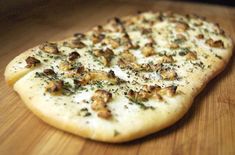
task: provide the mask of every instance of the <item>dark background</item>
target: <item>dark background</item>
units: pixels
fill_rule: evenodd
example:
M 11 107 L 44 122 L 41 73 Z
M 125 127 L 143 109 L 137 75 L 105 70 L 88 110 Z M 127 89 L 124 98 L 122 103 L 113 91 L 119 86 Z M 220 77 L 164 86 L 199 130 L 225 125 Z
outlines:
M 231 6 L 235 6 L 235 0 L 182 0 L 183 1 L 195 2 L 204 3 L 214 4 L 221 5 Z M 181 1 L 179 0 L 177 0 L 179 1 Z
M 61 6 L 63 10 L 63 8 L 65 8 L 69 9 L 71 7 L 80 7 L 78 6 L 85 4 L 83 3 L 88 3 L 91 5 L 95 5 L 99 2 L 100 3 L 105 1 L 110 3 L 114 2 L 133 3 L 137 3 L 142 2 L 140 3 L 147 2 L 160 1 L 167 2 L 165 1 L 177 2 L 198 3 L 213 6 L 225 6 L 228 8 L 235 9 L 235 0 L 0 0 L 0 20 L 6 21 L 7 20 L 14 20 L 18 19 L 19 16 L 28 15 L 32 12 L 36 10 L 40 12 L 44 11 L 44 8 L 53 8 L 56 6 Z M 199 12 L 202 11 L 206 11 L 204 10 L 198 10 Z M 88 10 L 90 6 L 87 6 Z
M 93 0 L 0 0 L 0 17 L 4 16 L 10 13 L 11 14 L 17 11 L 18 10 L 23 10 L 27 11 L 27 9 L 31 9 L 36 7 L 40 7 L 48 4 L 49 3 L 55 3 L 55 6 L 58 2 L 60 3 L 64 3 L 66 6 L 66 3 L 75 2 L 90 1 L 94 1 L 94 3 L 97 1 Z M 206 3 L 216 5 L 222 5 L 226 6 L 233 7 L 235 6 L 235 0 L 168 0 L 171 1 L 180 1 L 191 2 L 202 3 Z M 133 1 L 139 2 L 137 1 L 161 1 L 159 0 L 109 0 L 112 1 L 122 1 L 126 2 Z M 163 1 L 168 1 L 166 0 L 160 0 Z M 101 0 L 96 0 L 99 1 L 103 1 Z

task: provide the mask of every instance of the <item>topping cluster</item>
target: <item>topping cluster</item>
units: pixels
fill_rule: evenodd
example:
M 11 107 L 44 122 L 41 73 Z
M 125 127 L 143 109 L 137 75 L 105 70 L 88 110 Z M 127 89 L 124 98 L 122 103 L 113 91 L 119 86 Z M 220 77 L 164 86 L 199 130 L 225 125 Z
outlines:
M 98 25 L 89 32 L 85 34 L 81 33 L 76 33 L 73 38 L 61 43 L 46 42 L 39 47 L 39 54 L 29 57 L 25 60 L 27 68 L 35 67 L 42 63 L 49 64 L 50 68 L 44 69 L 42 73 L 37 73 L 37 77 L 46 78 L 45 91 L 53 95 L 76 94 L 76 92 L 89 91 L 93 92 L 91 108 L 101 118 L 108 119 L 112 117 L 112 111 L 108 108 L 108 104 L 112 102 L 112 98 L 124 93 L 130 102 L 134 102 L 148 109 L 150 107 L 144 104 L 151 99 L 161 103 L 168 97 L 172 97 L 179 94 L 179 86 L 184 86 L 191 81 L 184 81 L 188 75 L 196 69 L 205 69 L 206 60 L 208 56 L 205 52 L 208 52 L 216 58 L 223 59 L 213 51 L 217 49 L 223 50 L 228 45 L 223 41 L 224 33 L 217 25 L 209 25 L 203 18 L 192 15 L 181 16 L 169 12 L 161 13 L 154 13 L 148 12 L 121 19 L 116 17 L 108 21 L 108 25 L 102 26 Z M 121 75 L 116 75 L 115 66 L 128 75 L 126 80 Z M 199 47 L 202 43 L 211 50 L 204 52 Z M 187 69 L 187 73 L 180 72 L 180 68 Z M 82 110 L 87 117 L 88 109 Z M 206 28 L 210 26 L 210 31 Z

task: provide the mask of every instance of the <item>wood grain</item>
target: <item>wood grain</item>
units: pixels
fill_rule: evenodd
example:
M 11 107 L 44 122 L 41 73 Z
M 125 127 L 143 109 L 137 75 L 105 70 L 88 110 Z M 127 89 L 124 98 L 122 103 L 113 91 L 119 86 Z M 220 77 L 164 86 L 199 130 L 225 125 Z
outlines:
M 79 31 L 83 32 L 95 25 L 104 23 L 109 18 L 115 16 L 121 16 L 135 13 L 138 10 L 171 10 L 180 13 L 196 13 L 216 22 L 220 23 L 235 41 L 235 9 L 233 8 L 189 3 L 165 2 L 166 1 L 154 2 L 141 2 L 99 1 L 79 2 L 75 1 L 61 2 L 57 2 L 40 7 L 36 7 L 27 11 L 23 11 L 16 15 L 12 16 L 6 16 L 0 20 L 0 126 L 0 153 L 1 155 L 54 154 L 62 154 L 99 155 L 103 154 L 108 155 L 118 155 L 123 154 L 132 155 L 137 154 L 141 155 L 160 154 L 190 155 L 197 154 L 226 155 L 230 155 L 235 154 L 235 64 L 234 56 L 223 73 L 210 82 L 200 95 L 196 98 L 192 107 L 188 113 L 178 122 L 174 125 L 157 133 L 148 136 L 138 140 L 122 144 L 110 144 L 97 142 L 81 138 L 56 129 L 44 123 L 31 113 L 24 105 L 17 94 L 11 88 L 7 86 L 4 80 L 3 74 L 6 64 L 13 58 L 23 51 L 47 40 L 59 40 L 70 36 L 74 33 Z

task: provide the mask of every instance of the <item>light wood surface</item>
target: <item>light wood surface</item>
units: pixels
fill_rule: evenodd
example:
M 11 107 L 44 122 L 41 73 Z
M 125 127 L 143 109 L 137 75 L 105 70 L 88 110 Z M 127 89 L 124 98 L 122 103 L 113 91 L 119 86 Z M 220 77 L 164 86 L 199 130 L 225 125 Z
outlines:
M 87 155 L 116 155 L 128 154 L 132 155 L 136 154 L 143 155 L 157 154 L 162 155 L 166 154 L 187 155 L 200 154 L 223 155 L 235 155 L 235 149 L 235 63 L 234 56 L 223 73 L 210 82 L 200 95 L 196 98 L 192 107 L 186 115 L 178 122 L 174 125 L 157 133 L 153 134 L 141 139 L 122 144 L 110 144 L 97 142 L 81 138 L 65 132 L 56 129 L 44 123 L 31 113 L 24 105 L 20 98 L 11 88 L 7 86 L 4 80 L 3 74 L 6 64 L 21 52 L 29 48 L 48 40 L 59 40 L 70 36 L 76 32 L 83 32 L 95 25 L 104 23 L 109 18 L 115 16 L 121 16 L 135 13 L 138 10 L 171 10 L 180 13 L 196 13 L 200 15 L 205 16 L 209 19 L 219 23 L 231 36 L 235 41 L 235 8 L 188 3 L 167 2 L 163 1 L 159 2 L 144 2 L 96 1 L 82 2 L 71 1 L 67 2 L 58 2 L 54 3 L 48 2 L 48 4 L 28 10 L 24 10 L 13 16 L 6 16 L 0 19 L 0 155 L 14 155 L 41 154 L 50 155 L 55 154 L 72 155 L 76 154 Z

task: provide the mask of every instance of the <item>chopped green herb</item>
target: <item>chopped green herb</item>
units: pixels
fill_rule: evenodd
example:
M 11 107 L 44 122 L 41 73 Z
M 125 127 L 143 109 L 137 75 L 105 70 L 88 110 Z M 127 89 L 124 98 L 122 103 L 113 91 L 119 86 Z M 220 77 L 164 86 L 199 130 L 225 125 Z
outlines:
M 154 110 L 155 108 L 151 106 L 147 106 L 141 102 L 136 100 L 133 100 L 129 98 L 131 102 L 129 102 L 129 104 L 133 104 L 133 103 L 137 105 L 142 109 L 145 110 L 149 109 Z
M 174 40 L 174 43 L 179 44 L 183 43 L 184 41 L 184 39 L 180 39 L 178 38 Z
M 88 111 L 88 109 L 86 108 L 82 108 L 81 111 Z
M 216 54 L 215 55 L 218 59 L 222 59 L 222 57 Z
M 100 81 L 98 81 L 94 84 L 99 88 L 103 88 L 104 87 L 102 82 Z
M 91 116 L 91 114 L 92 113 L 88 112 L 83 116 L 86 117 Z
M 179 54 L 181 56 L 183 56 L 187 54 L 186 52 L 182 51 L 180 51 Z
M 200 61 L 201 62 L 197 62 L 195 63 L 191 61 L 189 62 L 195 66 L 197 66 L 201 68 L 202 69 L 206 68 L 205 67 L 204 63 Z

